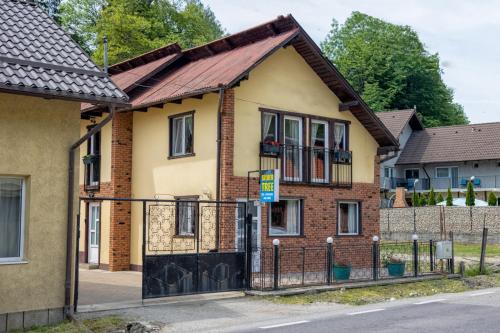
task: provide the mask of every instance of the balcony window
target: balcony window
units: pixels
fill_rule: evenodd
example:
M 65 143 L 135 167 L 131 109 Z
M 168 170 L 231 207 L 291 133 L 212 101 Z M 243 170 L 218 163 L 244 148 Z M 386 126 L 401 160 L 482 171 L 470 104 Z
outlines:
M 194 151 L 193 147 L 194 143 L 193 139 L 194 135 L 193 126 L 194 122 L 193 117 L 194 116 L 193 112 L 188 112 L 190 113 L 174 116 L 170 118 L 170 156 L 173 157 L 188 156 L 193 155 Z
M 277 142 L 279 141 L 278 136 L 278 115 L 273 113 L 268 113 L 266 112 L 262 114 L 262 142 L 266 143 Z
M 346 138 L 346 125 L 343 123 L 335 123 L 334 128 L 334 134 L 335 150 L 345 150 L 347 149 Z
M 311 168 L 311 178 L 312 182 L 325 183 L 329 182 L 329 173 L 330 169 L 329 162 L 328 126 L 328 122 L 319 120 L 311 120 Z
M 297 236 L 301 234 L 302 215 L 301 210 L 301 200 L 297 199 L 290 199 L 288 200 L 281 200 L 278 202 L 274 202 L 269 205 L 269 236 Z
M 283 162 L 284 170 L 284 179 L 288 181 L 302 181 L 302 169 L 303 151 L 301 146 L 302 142 L 302 118 L 298 117 L 284 116 L 284 158 Z
M 83 157 L 83 162 L 85 166 L 85 187 L 87 190 L 91 189 L 95 189 L 99 187 L 100 179 L 100 155 L 101 135 L 100 131 L 90 137 L 87 141 L 87 155 Z M 87 128 L 90 130 L 95 126 L 91 126 Z

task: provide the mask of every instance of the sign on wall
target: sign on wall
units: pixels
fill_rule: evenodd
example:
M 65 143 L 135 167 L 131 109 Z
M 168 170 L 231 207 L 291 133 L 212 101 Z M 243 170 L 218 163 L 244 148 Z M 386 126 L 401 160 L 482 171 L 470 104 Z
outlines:
M 452 259 L 453 256 L 452 251 L 452 242 L 450 241 L 440 241 L 436 242 L 436 259 Z
M 271 170 L 262 170 L 260 174 L 260 202 L 279 202 L 279 169 L 273 169 Z

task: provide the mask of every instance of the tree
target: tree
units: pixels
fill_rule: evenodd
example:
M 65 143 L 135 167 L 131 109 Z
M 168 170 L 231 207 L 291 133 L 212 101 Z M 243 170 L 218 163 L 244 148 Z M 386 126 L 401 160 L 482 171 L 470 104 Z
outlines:
M 35 3 L 48 13 L 56 22 L 60 23 L 59 18 L 59 8 L 61 1 L 62 0 L 35 0 Z
M 109 52 L 108 57 L 110 63 L 115 63 L 176 41 L 184 48 L 193 47 L 221 37 L 225 33 L 209 7 L 205 6 L 198 0 L 158 0 L 154 1 L 148 0 L 109 0 L 108 4 L 102 8 L 96 22 L 96 35 L 94 40 L 95 48 L 93 58 L 98 63 L 102 63 L 103 51 L 102 39 L 106 36 L 109 42 Z
M 420 197 L 420 206 L 423 207 L 428 205 L 428 198 L 426 194 L 422 194 Z
M 441 193 L 438 193 L 437 199 L 437 203 L 440 203 L 444 201 L 444 199 Z
M 475 194 L 472 181 L 468 181 L 467 185 L 466 196 L 466 201 L 465 199 L 466 206 L 475 206 Z
M 435 193 L 433 188 L 431 188 L 428 199 L 428 205 L 431 206 L 435 206 L 436 204 L 436 200 Z
M 440 67 L 438 54 L 430 54 L 420 40 L 416 32 L 408 26 L 395 25 L 359 12 L 353 12 L 343 25 L 339 25 L 337 21 L 333 20 L 330 31 L 326 38 L 321 44 L 322 50 L 373 110 L 380 111 L 417 107 L 418 114 L 422 117 L 425 125 L 430 126 L 464 124 L 468 122 L 461 106 L 453 101 L 453 91 L 445 85 L 442 79 L 442 71 Z
M 488 205 L 491 206 L 496 206 L 497 204 L 497 198 L 494 192 L 490 192 L 488 196 Z
M 448 189 L 446 201 L 446 206 L 453 206 L 453 197 L 451 191 L 451 190 L 449 187 Z
M 418 194 L 419 193 L 414 192 L 412 198 L 412 206 L 417 207 L 421 206 L 420 205 L 420 198 Z

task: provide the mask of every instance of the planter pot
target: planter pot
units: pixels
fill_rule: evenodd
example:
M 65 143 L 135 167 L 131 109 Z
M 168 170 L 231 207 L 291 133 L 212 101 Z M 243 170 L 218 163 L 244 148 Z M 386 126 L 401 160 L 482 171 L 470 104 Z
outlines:
M 351 270 L 351 266 L 335 266 L 334 264 L 333 269 L 333 275 L 335 280 L 348 280 L 350 277 Z
M 402 263 L 388 263 L 387 265 L 389 276 L 400 277 L 404 276 L 405 270 L 405 262 L 400 262 Z
M 280 152 L 280 146 L 278 145 L 267 144 L 263 144 L 262 147 L 262 153 L 265 155 L 278 155 Z

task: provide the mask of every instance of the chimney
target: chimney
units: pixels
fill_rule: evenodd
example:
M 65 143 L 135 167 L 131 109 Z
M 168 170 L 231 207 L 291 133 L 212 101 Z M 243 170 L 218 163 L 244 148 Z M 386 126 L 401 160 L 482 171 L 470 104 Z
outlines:
M 395 199 L 394 201 L 393 208 L 403 208 L 407 207 L 407 204 L 405 198 L 406 194 L 405 196 L 406 189 L 403 187 L 397 187 L 396 190 Z
M 103 69 L 106 74 L 108 74 L 108 41 L 106 36 L 104 36 L 103 38 L 104 60 L 103 58 L 104 67 Z

